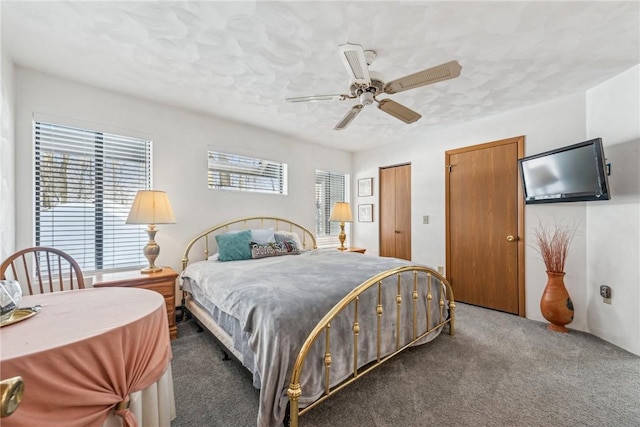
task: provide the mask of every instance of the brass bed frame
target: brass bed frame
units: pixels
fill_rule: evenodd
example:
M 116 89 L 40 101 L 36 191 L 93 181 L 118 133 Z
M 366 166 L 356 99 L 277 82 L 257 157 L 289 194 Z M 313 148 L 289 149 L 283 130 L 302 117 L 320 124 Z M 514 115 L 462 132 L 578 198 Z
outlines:
M 299 418 L 317 405 L 365 374 L 373 370 L 405 349 L 424 339 L 448 324 L 449 335 L 455 335 L 455 303 L 452 289 L 446 278 L 431 268 L 415 265 L 409 265 L 385 271 L 370 278 L 356 287 L 332 308 L 318 323 L 308 335 L 297 356 L 290 376 L 291 380 L 287 392 L 289 399 L 289 426 L 298 427 Z M 316 238 L 307 228 L 285 219 L 274 217 L 246 217 L 217 225 L 204 231 L 191 240 L 185 249 L 182 260 L 182 271 L 190 263 L 189 253 L 197 243 L 202 245 L 204 260 L 209 259 L 212 253 L 211 248 L 216 245 L 214 236 L 231 230 L 272 227 L 277 231 L 297 232 L 300 236 L 304 249 L 316 249 Z M 338 384 L 331 386 L 331 372 L 332 356 L 330 334 L 333 320 L 342 312 L 353 305 L 354 320 L 350 328 L 353 336 L 353 373 Z M 377 287 L 378 301 L 375 314 L 377 319 L 376 344 L 377 358 L 363 367 L 358 364 L 359 314 L 359 298 L 366 290 Z M 325 348 L 323 363 L 324 369 L 324 394 L 304 408 L 299 408 L 299 397 L 303 394 L 300 380 L 307 356 L 312 346 L 323 335 Z M 396 341 L 394 351 L 383 354 L 381 347 L 382 338 L 387 330 L 382 327 L 383 312 L 381 299 L 383 286 L 397 286 L 395 331 Z M 426 319 L 418 319 L 418 288 L 420 275 L 425 276 L 427 306 Z M 411 310 L 412 328 L 412 341 L 400 343 L 402 310 Z M 187 291 L 183 291 L 182 306 L 182 315 L 189 314 L 194 317 L 200 326 L 205 325 L 215 336 L 215 332 L 208 327 L 212 322 L 202 319 L 203 312 L 195 312 L 186 308 L 190 298 Z M 413 288 L 411 302 L 405 303 L 401 295 L 401 279 L 402 275 L 412 275 Z M 435 279 L 442 289 L 438 303 L 439 309 L 437 313 L 432 313 L 431 306 L 433 291 L 431 279 Z M 419 332 L 419 324 L 424 320 L 427 327 Z M 434 327 L 428 327 L 434 319 L 436 315 L 438 320 Z M 448 316 L 445 315 L 444 305 L 448 305 Z M 233 348 L 223 344 L 229 351 L 233 352 Z

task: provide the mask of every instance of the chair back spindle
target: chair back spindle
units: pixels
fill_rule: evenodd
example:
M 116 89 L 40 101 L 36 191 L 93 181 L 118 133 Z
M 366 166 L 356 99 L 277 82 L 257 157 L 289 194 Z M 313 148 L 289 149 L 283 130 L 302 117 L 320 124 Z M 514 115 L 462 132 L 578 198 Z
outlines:
M 9 256 L 0 266 L 0 280 L 17 280 L 22 286 L 23 294 L 28 295 L 85 288 L 83 275 L 79 264 L 67 253 L 58 249 L 40 246 L 23 249 Z

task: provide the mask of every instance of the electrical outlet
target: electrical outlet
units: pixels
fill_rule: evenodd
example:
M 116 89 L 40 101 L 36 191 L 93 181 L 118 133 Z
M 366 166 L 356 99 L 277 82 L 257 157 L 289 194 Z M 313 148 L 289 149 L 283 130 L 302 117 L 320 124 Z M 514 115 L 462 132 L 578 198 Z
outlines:
M 603 302 L 607 304 L 611 304 L 611 289 L 610 287 L 606 285 L 602 285 L 601 287 L 600 285 L 600 294 L 603 298 Z
M 429 224 L 429 217 L 428 215 L 424 215 L 423 218 L 423 224 Z
M 442 275 L 446 274 L 445 273 L 444 270 L 444 266 L 438 266 L 437 269 L 438 273 Z

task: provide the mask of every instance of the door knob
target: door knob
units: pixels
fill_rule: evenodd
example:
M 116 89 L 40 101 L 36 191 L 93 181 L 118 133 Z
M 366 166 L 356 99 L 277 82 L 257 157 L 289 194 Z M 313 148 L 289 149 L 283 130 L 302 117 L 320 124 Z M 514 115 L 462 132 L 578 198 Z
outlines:
M 512 242 L 518 240 L 518 238 L 517 237 L 512 235 L 508 235 L 507 237 L 507 241 Z

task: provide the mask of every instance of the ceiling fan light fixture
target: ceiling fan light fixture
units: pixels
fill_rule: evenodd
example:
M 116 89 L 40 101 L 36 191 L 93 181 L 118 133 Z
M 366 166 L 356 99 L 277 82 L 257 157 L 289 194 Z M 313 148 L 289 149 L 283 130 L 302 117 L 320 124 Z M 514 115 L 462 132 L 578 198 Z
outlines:
M 370 92 L 364 92 L 359 96 L 360 103 L 364 106 L 372 104 L 374 100 L 374 95 Z

